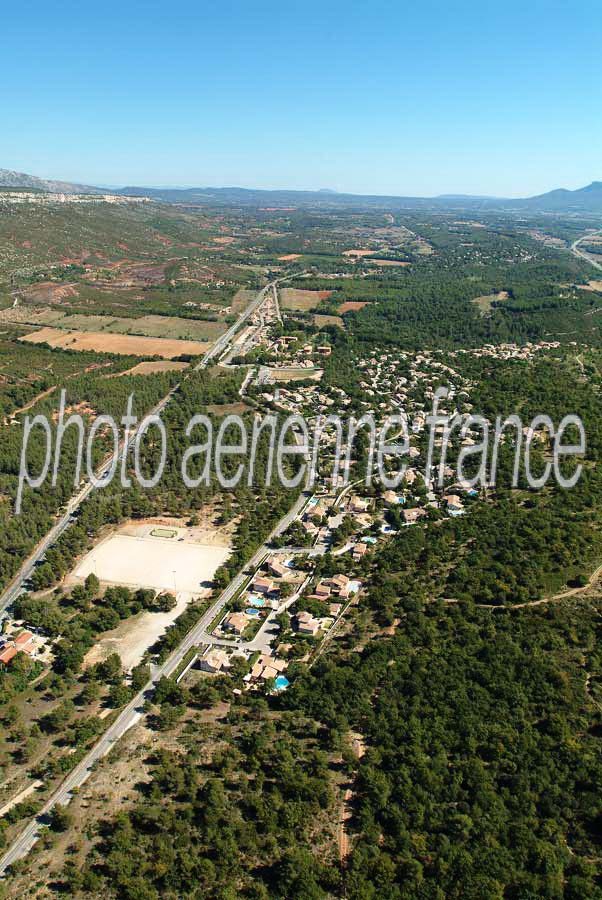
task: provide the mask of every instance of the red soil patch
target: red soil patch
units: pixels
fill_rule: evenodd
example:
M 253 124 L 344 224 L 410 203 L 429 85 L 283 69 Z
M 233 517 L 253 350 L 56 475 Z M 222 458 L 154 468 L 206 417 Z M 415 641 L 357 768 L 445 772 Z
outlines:
M 339 306 L 338 311 L 340 315 L 349 311 L 356 311 L 362 309 L 366 304 L 367 306 L 368 301 L 346 301 Z

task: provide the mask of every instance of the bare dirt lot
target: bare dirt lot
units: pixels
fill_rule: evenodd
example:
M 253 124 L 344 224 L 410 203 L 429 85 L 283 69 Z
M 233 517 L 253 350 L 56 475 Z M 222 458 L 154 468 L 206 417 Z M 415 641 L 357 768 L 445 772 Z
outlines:
M 108 376 L 106 377 L 120 377 L 124 375 L 148 375 L 162 372 L 177 371 L 181 371 L 187 368 L 189 364 L 185 362 L 176 362 L 165 360 L 163 361 L 147 361 L 139 363 L 130 369 L 123 372 Z
M 292 261 L 300 258 L 302 254 L 298 254 L 292 253 L 293 254 L 288 254 L 277 257 L 279 261 Z
M 116 628 L 105 633 L 102 638 L 88 652 L 84 658 L 83 665 L 84 669 L 106 659 L 114 653 L 118 654 L 125 670 L 130 671 L 141 662 L 146 651 L 154 645 L 157 641 L 185 610 L 189 602 L 185 594 L 178 594 L 176 606 L 168 612 L 143 612 L 124 621 Z
M 102 582 L 176 593 L 184 592 L 193 595 L 198 595 L 212 579 L 216 570 L 227 558 L 230 552 L 226 546 L 206 545 L 190 540 L 187 533 L 179 533 L 173 538 L 164 538 L 150 535 L 154 525 L 146 533 L 135 535 L 123 533 L 113 535 L 100 543 L 79 562 L 73 574 L 74 581 L 82 581 L 93 572 Z
M 587 284 L 583 285 L 576 285 L 581 290 L 589 291 L 594 292 L 598 292 L 602 293 L 602 281 L 590 280 Z
M 207 510 L 207 517 L 197 526 L 184 526 L 180 520 L 169 517 L 155 518 L 142 521 L 131 521 L 103 541 L 80 561 L 67 583 L 79 583 L 92 571 L 106 584 L 124 584 L 130 587 L 146 587 L 175 594 L 178 604 L 168 612 L 143 612 L 122 622 L 114 629 L 106 633 L 89 651 L 84 660 L 84 667 L 91 666 L 115 652 L 119 655 L 125 668 L 130 670 L 142 660 L 144 654 L 182 613 L 193 598 L 205 598 L 210 592 L 209 585 L 215 571 L 230 554 L 232 523 L 218 528 L 211 524 L 211 517 Z
M 23 296 L 35 302 L 59 302 L 70 297 L 76 297 L 78 292 L 75 284 L 58 284 L 54 282 L 41 282 L 25 288 L 22 292 Z
M 46 343 L 53 347 L 80 351 L 87 350 L 125 355 L 144 356 L 158 356 L 168 360 L 183 354 L 200 355 L 210 347 L 210 342 L 156 338 L 120 334 L 77 331 L 67 331 L 50 327 L 46 327 L 22 337 L 20 340 L 36 344 Z

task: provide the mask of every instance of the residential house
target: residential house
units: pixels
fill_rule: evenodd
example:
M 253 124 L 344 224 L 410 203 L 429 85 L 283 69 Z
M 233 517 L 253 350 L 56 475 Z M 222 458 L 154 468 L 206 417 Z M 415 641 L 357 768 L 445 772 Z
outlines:
M 349 592 L 350 579 L 345 574 L 339 574 L 332 577 L 329 581 L 330 586 L 335 594 L 336 594 L 340 597 L 347 597 Z
M 228 655 L 225 651 L 218 648 L 214 648 L 205 656 L 200 659 L 200 669 L 209 673 L 217 673 L 223 670 L 228 670 L 231 666 L 230 660 Z
M 415 524 L 421 518 L 427 515 L 426 510 L 418 508 L 414 508 L 412 509 L 407 509 L 403 510 L 403 514 L 404 521 L 406 525 Z
M 270 665 L 264 667 L 260 677 L 265 680 L 272 678 L 276 678 L 278 675 L 278 670 L 272 666 Z
M 285 566 L 276 558 L 273 557 L 267 560 L 267 566 L 271 574 L 275 577 L 279 578 L 283 578 L 287 576 L 290 570 Z
M 29 653 L 31 653 L 34 648 L 34 636 L 30 631 L 24 630 L 14 638 L 14 643 L 17 651 L 23 651 Z
M 312 616 L 309 612 L 303 611 L 296 614 L 296 623 L 297 629 L 300 633 L 314 635 L 320 630 L 320 621 Z
M 353 561 L 357 562 L 361 560 L 367 552 L 368 548 L 367 544 L 361 542 L 356 544 L 353 548 L 352 555 Z
M 256 577 L 252 584 L 252 590 L 258 593 L 265 594 L 271 593 L 274 589 L 274 583 L 269 579 L 262 577 Z
M 249 622 L 249 618 L 243 613 L 238 612 L 234 612 L 227 615 L 222 626 L 224 630 L 231 631 L 239 636 L 243 633 Z
M 443 498 L 447 508 L 448 512 L 458 512 L 463 510 L 463 506 L 462 501 L 459 495 L 455 494 L 449 494 Z
M 6 665 L 15 657 L 18 652 L 14 644 L 10 643 L 11 644 L 6 644 L 0 647 L 0 664 Z

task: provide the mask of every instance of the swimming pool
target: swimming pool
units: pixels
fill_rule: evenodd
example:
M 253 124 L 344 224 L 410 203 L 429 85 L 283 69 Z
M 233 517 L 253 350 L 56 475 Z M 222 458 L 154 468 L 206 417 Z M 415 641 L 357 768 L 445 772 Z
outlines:
M 260 615 L 260 611 L 258 609 L 252 608 L 246 608 L 245 613 L 249 616 L 256 617 Z
M 261 608 L 265 606 L 266 602 L 265 598 L 260 596 L 254 595 L 250 595 L 247 599 L 247 601 L 251 606 Z
M 288 687 L 290 683 L 286 677 L 280 674 L 275 680 L 275 688 L 280 691 L 284 690 Z

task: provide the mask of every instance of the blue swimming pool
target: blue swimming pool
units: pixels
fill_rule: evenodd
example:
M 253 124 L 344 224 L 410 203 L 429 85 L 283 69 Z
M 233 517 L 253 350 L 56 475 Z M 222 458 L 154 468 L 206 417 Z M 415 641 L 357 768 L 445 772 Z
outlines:
M 254 595 L 250 595 L 247 599 L 247 601 L 251 606 L 261 608 L 265 606 L 266 602 L 265 598 L 260 596 Z
M 275 686 L 276 690 L 284 690 L 288 687 L 290 683 L 286 677 L 280 674 L 275 680 Z
M 260 611 L 258 609 L 252 608 L 247 608 L 244 612 L 249 616 L 255 617 L 260 615 Z

